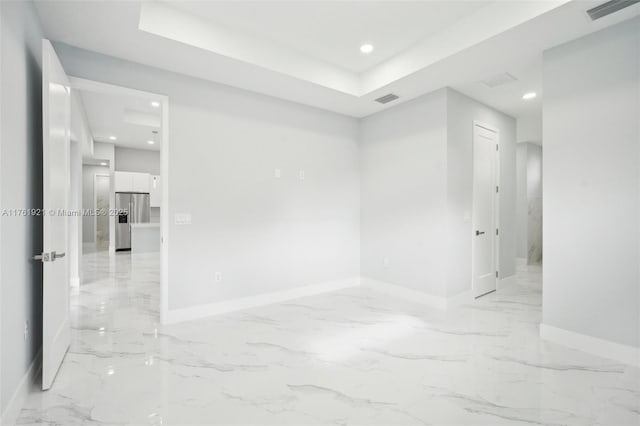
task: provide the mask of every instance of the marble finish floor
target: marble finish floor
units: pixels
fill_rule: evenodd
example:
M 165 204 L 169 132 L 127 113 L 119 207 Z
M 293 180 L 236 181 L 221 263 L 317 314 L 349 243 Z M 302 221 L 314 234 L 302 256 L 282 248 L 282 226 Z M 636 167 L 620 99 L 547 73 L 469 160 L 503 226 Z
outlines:
M 97 253 L 85 255 L 85 281 L 72 298 L 73 332 L 71 348 L 51 391 L 30 393 L 17 424 L 84 425 L 88 424 L 131 425 L 508 425 L 640 425 L 640 370 L 539 340 L 538 333 L 541 311 L 540 269 L 519 271 L 517 284 L 456 309 L 444 313 L 360 287 L 170 326 L 158 325 L 158 257 L 154 255 L 109 255 Z

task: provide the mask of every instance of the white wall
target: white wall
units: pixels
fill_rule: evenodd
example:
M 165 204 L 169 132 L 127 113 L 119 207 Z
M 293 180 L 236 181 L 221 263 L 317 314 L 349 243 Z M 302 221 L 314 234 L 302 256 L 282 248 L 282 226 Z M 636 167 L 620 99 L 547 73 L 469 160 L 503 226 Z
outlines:
M 517 142 L 529 142 L 537 144 L 542 144 L 542 129 L 543 125 L 542 120 L 542 111 L 525 116 L 517 118 Z
M 527 258 L 528 210 L 527 183 L 527 161 L 528 143 L 518 143 L 516 155 L 516 211 L 516 257 L 523 260 Z
M 160 175 L 160 152 L 158 151 L 139 149 L 124 148 L 115 146 L 115 171 L 122 171 L 148 173 L 154 175 Z
M 640 347 L 640 180 L 640 98 L 640 17 L 544 52 L 544 149 L 543 153 L 544 185 L 544 251 L 543 324 L 633 347 Z
M 358 123 L 355 119 L 175 74 L 62 45 L 55 45 L 66 71 L 71 75 L 168 95 L 169 99 L 169 214 L 191 212 L 193 224 L 180 226 L 170 221 L 169 272 L 169 309 L 175 309 L 297 287 L 302 285 L 351 278 L 359 275 L 359 210 Z M 222 272 L 223 281 L 217 284 L 213 278 L 216 271 Z M 282 179 L 274 179 L 274 168 L 282 169 Z M 303 182 L 297 178 L 300 169 L 305 170 L 306 178 Z
M 80 284 L 82 275 L 82 263 L 81 259 L 82 255 L 83 229 L 83 219 L 81 215 L 73 215 L 68 218 L 69 222 L 69 243 L 68 247 L 69 267 L 69 275 L 71 283 L 75 286 Z M 72 139 L 70 145 L 70 191 L 69 208 L 73 211 L 82 211 L 83 186 L 82 144 L 82 142 Z
M 72 89 L 71 93 L 70 140 L 70 209 L 80 211 L 83 206 L 83 156 L 93 156 L 94 143 L 82 100 L 78 91 Z M 68 253 L 70 270 L 69 274 L 72 285 L 79 285 L 82 277 L 82 262 L 83 224 L 84 220 L 82 216 L 69 216 L 69 244 Z
M 499 199 L 500 203 L 498 229 L 499 227 L 499 278 L 503 279 L 515 275 L 516 231 L 516 120 L 509 116 L 474 100 L 449 88 L 447 94 L 447 129 L 448 133 L 447 154 L 447 212 L 449 236 L 445 243 L 449 251 L 447 266 L 448 296 L 454 295 L 471 288 L 471 266 L 472 222 L 464 218 L 471 215 L 473 194 L 473 120 L 479 121 L 499 130 L 500 186 Z
M 438 296 L 446 296 L 445 271 L 443 267 L 446 257 L 442 244 L 447 235 L 445 223 L 446 217 L 447 144 L 446 111 L 446 90 L 443 89 L 362 119 L 361 166 L 361 274 L 367 278 L 407 287 Z M 388 258 L 388 266 L 383 262 Z
M 0 2 L 0 94 L 1 127 L 0 132 L 0 201 L 2 209 L 42 208 L 42 160 L 41 43 L 42 33 L 35 9 L 31 2 Z M 0 220 L 0 261 L 1 321 L 0 408 L 5 412 L 22 379 L 41 348 L 41 321 L 42 301 L 41 297 L 42 265 L 30 260 L 32 255 L 42 252 L 42 217 L 13 217 L 3 216 Z M 23 335 L 25 321 L 29 321 L 30 333 L 26 340 Z
M 479 120 L 500 129 L 501 157 L 501 245 L 500 249 L 501 278 L 515 274 L 515 138 L 516 124 L 514 119 L 475 101 L 451 89 L 443 89 L 366 118 L 362 122 L 361 167 L 362 230 L 361 263 L 362 275 L 367 278 L 399 285 L 440 297 L 450 297 L 471 289 L 471 258 L 472 162 L 473 120 Z M 385 268 L 385 257 L 389 263 Z

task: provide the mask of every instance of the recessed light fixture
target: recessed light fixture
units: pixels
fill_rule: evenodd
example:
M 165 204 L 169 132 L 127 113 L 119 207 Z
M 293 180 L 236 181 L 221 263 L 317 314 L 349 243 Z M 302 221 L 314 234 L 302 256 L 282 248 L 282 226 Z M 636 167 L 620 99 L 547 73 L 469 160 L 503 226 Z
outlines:
M 536 98 L 537 95 L 536 92 L 527 92 L 529 93 L 525 93 L 522 97 L 522 99 L 527 100 L 533 99 Z
M 109 139 L 113 141 L 117 140 L 117 137 L 115 136 L 109 136 Z
M 155 143 L 155 141 L 151 140 L 149 140 L 146 142 L 150 145 L 156 144 Z
M 151 104 L 151 106 L 155 107 L 159 107 L 160 106 L 160 102 L 156 101 L 152 101 Z
M 367 54 L 371 53 L 374 49 L 373 45 L 369 44 L 364 44 L 360 47 L 360 51 L 365 54 Z
M 107 163 L 105 162 L 101 162 L 100 165 L 103 166 L 107 166 Z

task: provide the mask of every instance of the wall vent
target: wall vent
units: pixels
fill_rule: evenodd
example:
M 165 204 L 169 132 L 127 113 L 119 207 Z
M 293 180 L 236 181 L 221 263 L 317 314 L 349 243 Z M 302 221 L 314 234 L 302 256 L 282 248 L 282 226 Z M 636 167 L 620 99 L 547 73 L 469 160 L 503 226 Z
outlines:
M 400 97 L 399 96 L 392 93 L 390 93 L 388 94 L 383 96 L 376 99 L 374 100 L 377 102 L 383 104 L 385 104 L 398 99 Z
M 594 21 L 601 18 L 625 8 L 633 5 L 640 2 L 640 0 L 611 0 L 593 8 L 587 10 L 587 13 L 591 19 Z

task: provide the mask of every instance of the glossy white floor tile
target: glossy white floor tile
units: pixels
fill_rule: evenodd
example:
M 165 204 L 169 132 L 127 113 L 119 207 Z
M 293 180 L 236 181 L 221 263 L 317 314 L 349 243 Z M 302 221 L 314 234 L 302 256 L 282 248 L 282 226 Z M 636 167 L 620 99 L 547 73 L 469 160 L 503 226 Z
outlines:
M 376 293 L 366 288 L 355 288 L 167 327 L 158 326 L 158 255 L 109 255 L 98 253 L 85 256 L 85 282 L 73 297 L 73 339 L 71 349 L 51 391 L 31 393 L 18 424 L 99 424 L 334 425 L 504 425 L 640 425 L 640 370 L 541 341 L 537 335 L 541 312 L 540 270 L 519 271 L 518 284 L 453 311 L 441 312 Z

